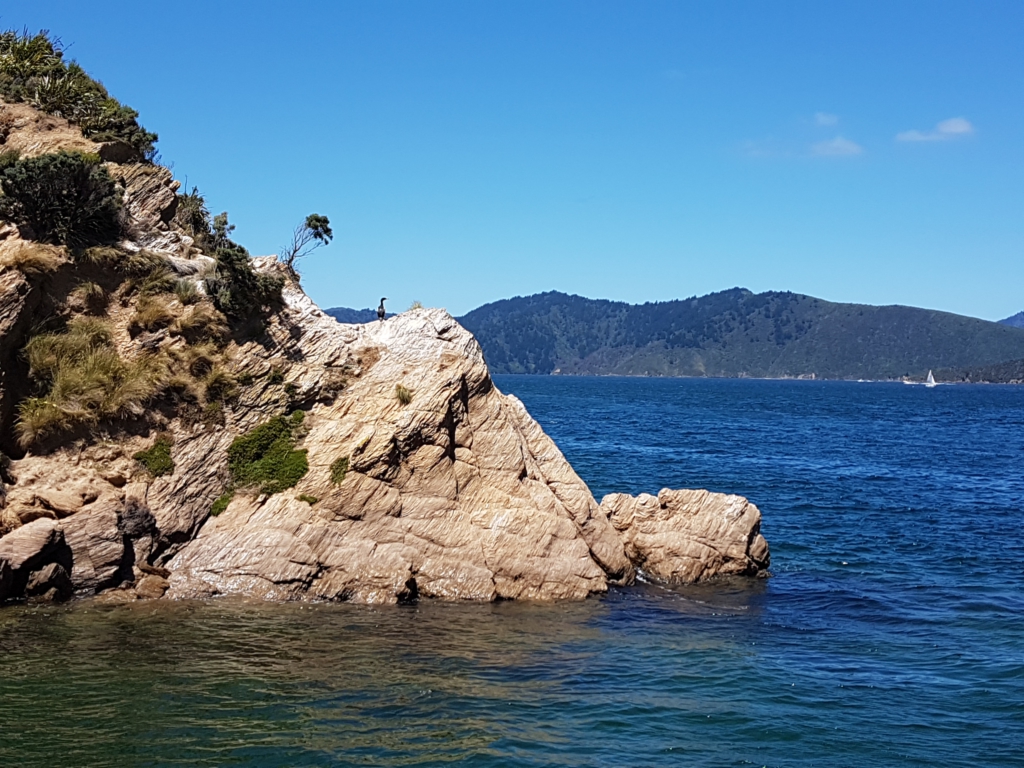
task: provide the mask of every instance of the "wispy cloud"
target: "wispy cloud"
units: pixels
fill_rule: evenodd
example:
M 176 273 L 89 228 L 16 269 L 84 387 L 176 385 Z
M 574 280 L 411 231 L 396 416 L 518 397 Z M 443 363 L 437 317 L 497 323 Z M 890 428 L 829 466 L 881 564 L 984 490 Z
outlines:
M 974 133 L 974 127 L 965 117 L 955 117 L 939 122 L 933 131 L 925 132 L 916 129 L 897 133 L 896 141 L 916 142 L 929 141 L 943 141 L 963 137 Z
M 855 142 L 841 136 L 837 136 L 833 139 L 816 143 L 811 148 L 812 154 L 819 156 L 830 156 L 834 157 L 843 156 L 852 156 L 862 154 L 864 151 L 863 147 Z
M 814 116 L 815 124 L 818 126 L 828 127 L 837 125 L 839 121 L 838 115 L 821 112 L 817 112 Z

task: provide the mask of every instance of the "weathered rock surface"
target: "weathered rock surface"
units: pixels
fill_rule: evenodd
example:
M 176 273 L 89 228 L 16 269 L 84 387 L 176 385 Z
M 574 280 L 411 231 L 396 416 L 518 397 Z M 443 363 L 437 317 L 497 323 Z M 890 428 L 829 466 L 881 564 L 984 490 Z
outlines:
M 692 583 L 723 575 L 756 575 L 766 573 L 770 560 L 767 542 L 760 533 L 760 511 L 744 497 L 709 492 L 705 490 L 663 490 L 657 496 L 642 494 L 635 497 L 624 494 L 611 494 L 604 497 L 600 505 L 623 539 L 628 556 L 641 572 L 654 580 L 670 583 Z
M 663 491 L 660 497 L 612 495 L 601 506 L 519 401 L 494 387 L 476 341 L 443 310 L 415 310 L 372 325 L 341 325 L 321 312 L 295 284 L 285 287 L 285 306 L 271 316 L 264 339 L 234 349 L 234 367 L 255 377 L 225 416 L 224 426 L 174 421 L 166 427 L 173 436 L 174 473 L 150 479 L 130 457 L 151 442 L 145 435 L 25 458 L 10 465 L 16 483 L 7 487 L 5 515 L 25 525 L 0 542 L 32 525 L 58 525 L 71 558 L 65 566 L 75 590 L 86 594 L 120 586 L 123 599 L 239 594 L 270 599 L 392 602 L 419 597 L 451 599 L 577 599 L 633 580 L 635 566 L 664 581 L 699 581 L 720 574 L 755 574 L 767 567 L 767 547 L 758 533 L 759 512 L 743 499 L 696 491 Z M 271 417 L 297 407 L 307 411 L 300 447 L 308 452 L 309 472 L 293 489 L 268 497 L 240 491 L 222 515 L 209 518 L 212 502 L 228 487 L 227 450 L 233 438 Z M 343 458 L 349 469 L 339 484 L 332 481 L 331 465 Z M 7 594 L 22 595 L 27 574 L 20 572 Z M 170 577 L 139 572 L 138 567 L 166 566 Z M 405 405 L 396 395 L 397 384 L 412 390 L 412 401 Z
M 304 360 L 287 383 L 299 400 L 312 400 L 303 447 L 308 451 L 310 471 L 294 490 L 267 498 L 238 497 L 169 562 L 172 598 L 236 592 L 276 599 L 346 599 L 364 602 L 391 602 L 416 596 L 461 599 L 529 598 L 536 599 L 578 598 L 607 589 L 608 580 L 629 582 L 633 573 L 620 541 L 584 484 L 517 399 L 502 394 L 492 385 L 477 342 L 443 310 L 417 310 L 375 325 L 342 326 L 318 310 L 303 293 L 289 286 L 278 332 L 299 338 L 282 346 Z M 349 367 L 357 373 L 343 392 L 325 403 L 332 377 Z M 340 484 L 331 482 L 331 463 L 348 458 L 349 470 Z M 404 406 L 395 395 L 397 383 L 413 390 L 413 401 Z M 299 496 L 318 499 L 312 505 Z
M 72 583 L 69 575 L 62 565 L 55 562 L 51 562 L 40 569 L 30 574 L 25 589 L 25 595 L 30 601 L 41 602 L 63 602 L 71 598 L 73 591 Z
M 61 525 L 55 520 L 43 518 L 24 525 L 0 538 L 0 601 L 23 595 L 32 573 L 52 563 L 58 563 L 66 572 L 70 566 L 70 552 L 67 547 Z

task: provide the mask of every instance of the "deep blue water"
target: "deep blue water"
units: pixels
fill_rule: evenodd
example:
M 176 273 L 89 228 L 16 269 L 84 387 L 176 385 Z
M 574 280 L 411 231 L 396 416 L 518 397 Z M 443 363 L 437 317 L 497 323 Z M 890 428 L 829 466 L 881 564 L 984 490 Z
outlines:
M 580 603 L 457 605 L 428 602 L 394 608 L 276 605 L 225 600 L 104 607 L 89 603 L 0 610 L 0 766 L 312 765 L 623 766 L 1024 766 L 1024 387 L 961 386 L 930 389 L 893 384 L 496 376 L 499 387 L 520 397 L 595 492 L 657 492 L 660 487 L 701 487 L 743 494 L 760 506 L 774 577 L 671 589 L 644 584 Z

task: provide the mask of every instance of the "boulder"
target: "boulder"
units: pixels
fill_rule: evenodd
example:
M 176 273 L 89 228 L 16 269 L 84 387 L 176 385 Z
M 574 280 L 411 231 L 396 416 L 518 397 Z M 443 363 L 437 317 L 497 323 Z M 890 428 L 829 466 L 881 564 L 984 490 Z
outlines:
M 126 539 L 119 525 L 122 506 L 115 498 L 108 498 L 94 504 L 63 522 L 66 539 L 73 555 L 73 567 L 70 571 L 75 591 L 96 592 L 107 586 L 115 586 L 130 575 L 124 572 L 126 556 Z
M 31 574 L 51 563 L 59 563 L 66 571 L 70 570 L 71 558 L 60 522 L 44 517 L 24 525 L 0 538 L 0 600 L 23 597 Z
M 741 496 L 714 493 L 704 490 L 663 490 L 657 495 L 641 494 L 636 497 L 624 494 L 611 494 L 604 497 L 600 505 L 624 542 L 626 552 L 633 564 L 648 578 L 667 583 L 693 583 L 724 575 L 765 575 L 770 561 L 768 546 L 760 531 L 760 513 L 757 507 Z
M 63 602 L 69 599 L 73 593 L 72 582 L 66 570 L 61 564 L 53 562 L 30 574 L 25 589 L 25 595 L 29 602 Z

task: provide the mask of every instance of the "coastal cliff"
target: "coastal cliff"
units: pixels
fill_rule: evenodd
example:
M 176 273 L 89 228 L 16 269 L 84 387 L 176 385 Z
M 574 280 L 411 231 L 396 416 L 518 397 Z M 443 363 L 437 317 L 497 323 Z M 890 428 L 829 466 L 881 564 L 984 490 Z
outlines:
M 415 599 L 578 599 L 635 581 L 638 567 L 654 579 L 697 582 L 721 574 L 763 575 L 769 561 L 757 509 L 733 497 L 703 492 L 699 504 L 677 504 L 673 495 L 651 515 L 649 497 L 598 502 L 519 400 L 496 389 L 475 338 L 442 309 L 417 309 L 371 324 L 345 325 L 326 315 L 304 294 L 296 273 L 273 257 L 252 258 L 231 238 L 226 214 L 211 220 L 200 197 L 182 194 L 171 173 L 119 141 L 92 141 L 73 123 L 25 104 L 0 103 L 6 149 L 0 167 L 5 192 L 32 175 L 68 167 L 96 189 L 115 216 L 116 236 L 79 242 L 13 205 L 0 233 L 0 600 L 57 600 L 103 593 L 103 599 L 188 598 L 233 594 L 276 600 L 341 600 L 383 604 Z

